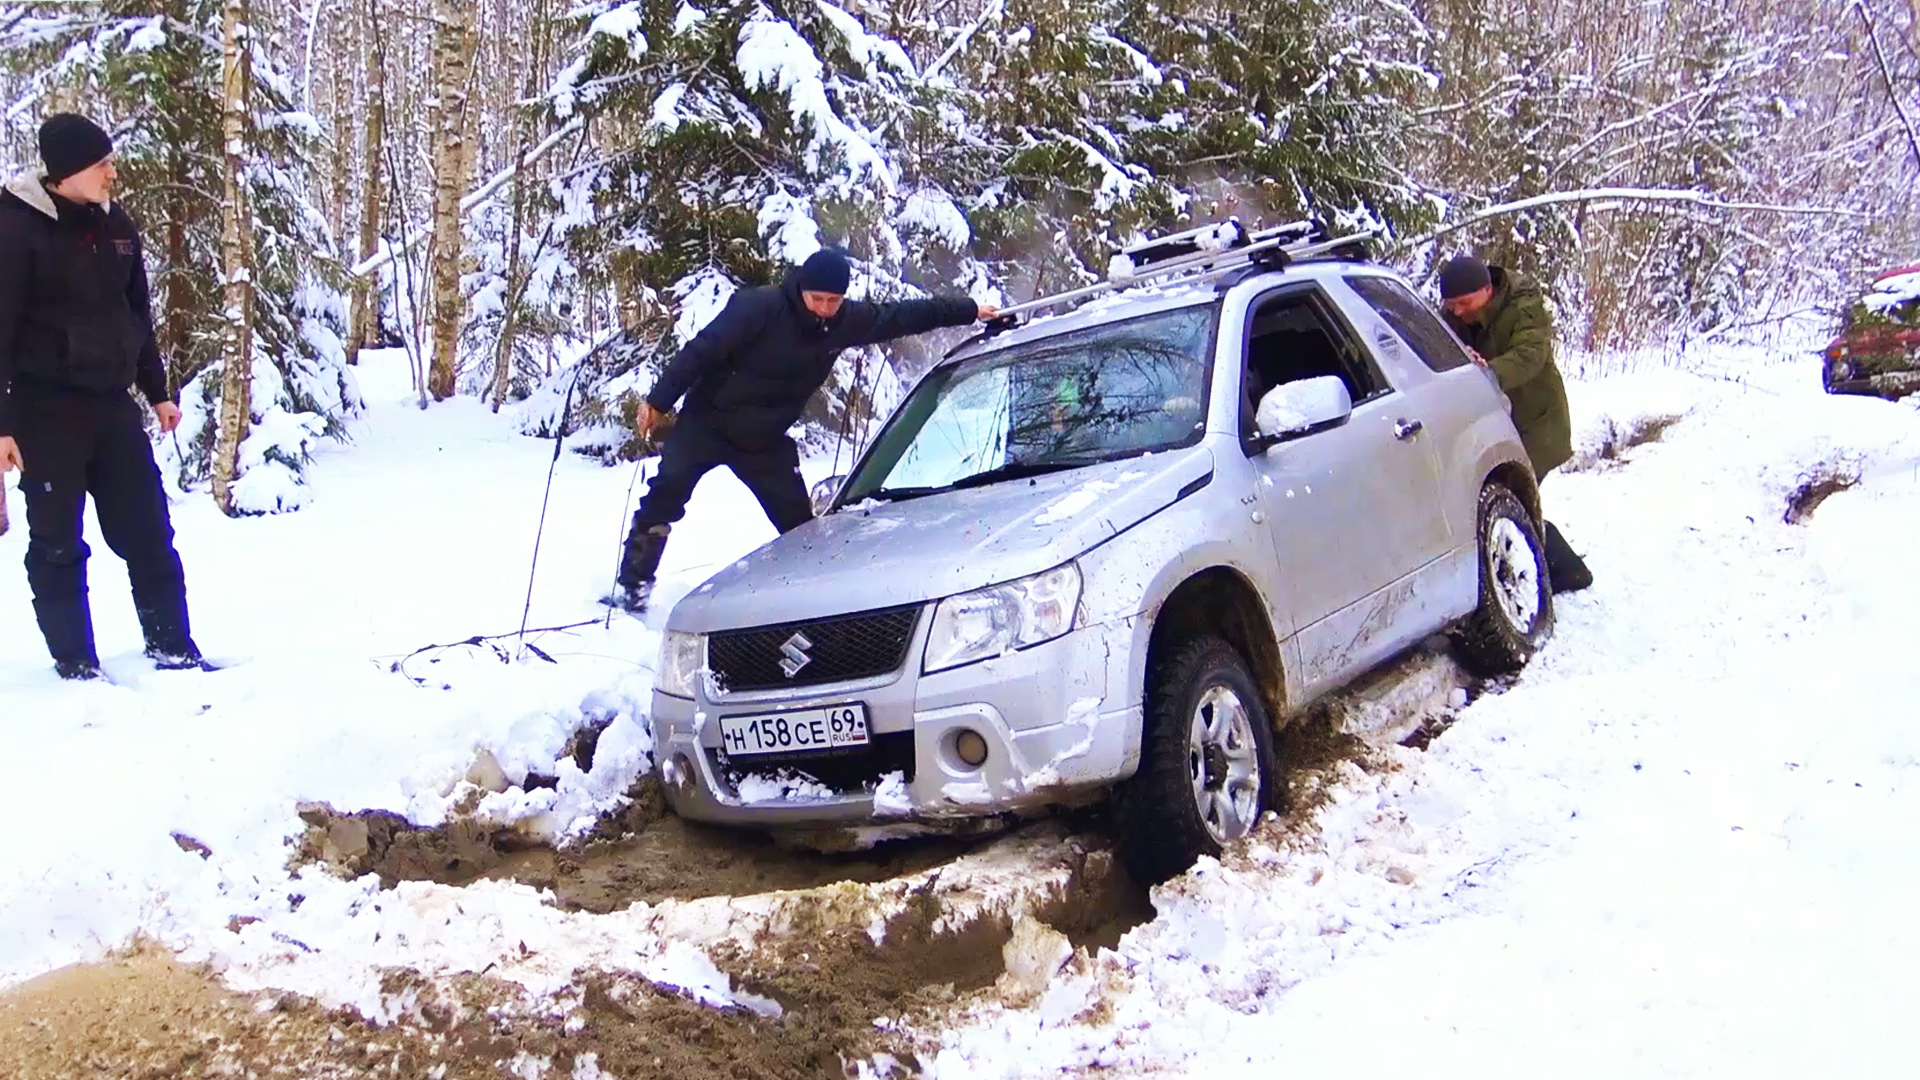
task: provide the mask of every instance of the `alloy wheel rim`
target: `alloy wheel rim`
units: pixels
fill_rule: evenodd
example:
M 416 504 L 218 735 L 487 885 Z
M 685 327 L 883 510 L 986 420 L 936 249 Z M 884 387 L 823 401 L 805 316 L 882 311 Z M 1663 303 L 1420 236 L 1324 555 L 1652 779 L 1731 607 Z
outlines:
M 1201 696 L 1189 723 L 1188 767 L 1198 813 L 1210 836 L 1221 845 L 1249 834 L 1257 820 L 1261 776 L 1251 714 L 1237 692 L 1229 686 L 1217 684 L 1209 687 Z
M 1496 599 L 1504 615 L 1521 633 L 1531 633 L 1540 613 L 1540 573 L 1534 551 L 1521 527 L 1510 518 L 1501 517 L 1494 522 L 1489 532 L 1487 557 Z

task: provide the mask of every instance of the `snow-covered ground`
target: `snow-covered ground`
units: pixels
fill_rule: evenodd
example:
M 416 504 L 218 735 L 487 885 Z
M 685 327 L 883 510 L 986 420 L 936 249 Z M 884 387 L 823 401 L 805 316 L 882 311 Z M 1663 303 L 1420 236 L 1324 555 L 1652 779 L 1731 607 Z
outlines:
M 0 801 L 11 824 L 0 838 L 0 985 L 101 952 L 141 929 L 182 945 L 218 948 L 230 918 L 286 911 L 288 895 L 365 890 L 324 879 L 294 883 L 285 871 L 299 801 L 404 812 L 422 825 L 442 820 L 480 746 L 492 749 L 509 778 L 559 774 L 560 788 L 483 805 L 515 818 L 545 810 L 540 826 L 560 833 L 614 804 L 648 762 L 644 716 L 658 636 L 633 619 L 529 637 L 555 664 L 499 642 L 515 662 L 503 663 L 490 648 L 458 648 L 410 659 L 403 675 L 388 668 L 416 648 L 516 630 L 520 623 L 552 443 L 532 440 L 469 399 L 418 411 L 409 392 L 404 354 L 372 353 L 358 370 L 370 407 L 348 447 L 331 446 L 315 467 L 315 504 L 298 514 L 228 521 L 203 493 L 176 499 L 173 511 L 198 641 L 210 656 L 235 663 L 219 673 L 156 673 L 144 660 L 123 566 L 93 535 L 90 583 L 100 654 L 114 685 L 59 683 L 44 656 L 20 565 L 28 537 L 21 526 L 0 541 L 0 759 L 12 764 Z M 557 466 L 528 625 L 555 626 L 599 618 L 617 561 L 634 469 L 608 469 L 565 453 Z M 701 485 L 694 518 L 677 533 L 663 569 L 663 612 L 684 588 L 775 535 L 745 488 L 723 471 Z M 584 718 L 616 718 L 589 777 L 555 764 L 567 736 Z M 205 861 L 171 839 L 177 831 L 212 850 Z
M 1920 417 L 1912 407 L 1822 396 L 1804 369 L 1749 369 L 1749 386 L 1677 374 L 1637 375 L 1573 387 L 1577 423 L 1592 443 L 1607 419 L 1683 414 L 1661 441 L 1628 452 L 1623 467 L 1549 478 L 1545 508 L 1596 571 L 1594 588 L 1559 601 L 1556 639 L 1510 691 L 1480 699 L 1427 751 L 1395 749 L 1397 770 L 1351 776 L 1347 798 L 1325 811 L 1307 851 L 1252 850 L 1172 884 L 1156 896 L 1159 918 L 1129 935 L 1116 956 L 1071 965 L 1037 1007 L 1012 1013 L 991 1007 L 945 1037 L 937 1077 L 1028 1076 L 1047 1065 L 1118 1067 L 1116 1074 L 1273 1075 L 1282 1071 L 1437 1076 L 1920 1076 L 1920 1046 L 1898 1034 L 1919 1000 L 1920 937 L 1911 914 L 1920 886 L 1920 618 L 1920 580 L 1910 567 L 1920 528 Z M 1861 471 L 1861 486 L 1830 498 L 1804 526 L 1782 522 L 1788 492 L 1820 461 Z M 1113 1019 L 1090 1025 L 1074 1020 L 1099 1001 Z
M 1920 583 L 1910 564 L 1920 528 L 1920 415 L 1912 406 L 1822 396 L 1816 373 L 1728 353 L 1742 381 L 1661 371 L 1572 386 L 1582 437 L 1650 415 L 1682 415 L 1660 441 L 1546 484 L 1547 511 L 1596 570 L 1593 590 L 1561 600 L 1556 640 L 1509 691 L 1477 699 L 1427 751 L 1388 748 L 1389 769 L 1350 770 L 1337 797 L 1285 852 L 1257 844 L 1155 891 L 1156 917 L 1098 956 L 1074 958 L 1034 1003 L 974 1005 L 927 1038 L 935 1076 L 997 1077 L 1104 1066 L 1129 1074 L 1416 1068 L 1422 1075 L 1920 1075 L 1920 1050 L 1897 1033 L 1915 1004 L 1920 938 L 1907 911 L 1920 880 L 1920 665 L 1914 662 Z M 603 916 L 559 911 L 526 885 L 378 887 L 286 868 L 299 801 L 400 811 L 422 824 L 442 820 L 481 746 L 516 780 L 528 770 L 561 777 L 557 790 L 495 794 L 480 809 L 565 834 L 614 804 L 647 762 L 644 710 L 656 635 L 627 618 L 536 639 L 554 662 L 462 648 L 407 664 L 422 686 L 387 667 L 414 649 L 517 626 L 550 449 L 469 401 L 414 410 L 399 358 L 374 355 L 361 370 L 372 411 L 314 467 L 314 504 L 294 516 L 227 521 L 198 495 L 174 509 L 202 647 L 241 662 L 221 673 L 156 674 L 144 665 L 121 566 L 96 542 L 92 586 L 102 654 L 116 685 L 64 686 L 48 670 L 19 570 L 24 528 L 0 542 L 0 752 L 13 767 L 0 794 L 0 986 L 114 947 L 139 930 L 223 967 L 236 986 L 282 986 L 379 1015 L 405 1005 L 381 997 L 380 967 L 407 963 L 431 974 L 486 969 L 541 992 L 564 990 L 581 964 L 631 969 L 716 1002 L 738 999 L 700 945 L 773 913 L 773 901 L 647 906 Z M 612 572 L 633 474 L 562 456 L 533 595 L 533 627 L 593 619 Z M 706 482 L 668 551 L 664 602 L 774 534 L 742 487 L 721 473 Z M 1831 497 L 1802 525 L 1782 521 L 1788 494 L 1817 463 L 1859 472 L 1859 486 Z M 570 730 L 586 718 L 613 719 L 589 775 L 555 761 Z

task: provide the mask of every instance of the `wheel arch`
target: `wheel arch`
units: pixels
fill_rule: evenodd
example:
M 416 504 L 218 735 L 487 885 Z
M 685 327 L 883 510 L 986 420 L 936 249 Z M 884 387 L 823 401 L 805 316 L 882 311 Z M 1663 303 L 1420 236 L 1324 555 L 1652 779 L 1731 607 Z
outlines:
M 1529 466 L 1519 461 L 1509 460 L 1496 464 L 1484 477 L 1481 487 L 1497 484 L 1506 488 L 1516 495 L 1532 517 L 1536 529 L 1544 529 L 1544 519 L 1540 500 L 1539 485 Z
M 1198 634 L 1214 634 L 1226 640 L 1248 664 L 1272 727 L 1277 728 L 1288 714 L 1288 696 L 1280 641 L 1257 588 L 1243 573 L 1233 567 L 1216 565 L 1190 575 L 1172 589 L 1153 616 L 1141 689 L 1143 703 L 1160 664 L 1180 642 Z

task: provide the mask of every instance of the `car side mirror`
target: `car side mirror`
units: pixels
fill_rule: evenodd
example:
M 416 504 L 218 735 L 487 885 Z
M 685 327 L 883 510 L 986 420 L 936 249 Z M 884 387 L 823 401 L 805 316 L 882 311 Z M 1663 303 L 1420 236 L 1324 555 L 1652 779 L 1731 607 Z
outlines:
M 1352 400 L 1344 381 L 1336 376 L 1322 376 L 1278 385 L 1263 396 L 1256 411 L 1255 421 L 1258 432 L 1257 449 L 1264 449 L 1278 443 L 1344 424 L 1352 414 Z
M 833 502 L 848 479 L 848 474 L 838 474 L 818 482 L 811 487 L 809 494 L 812 512 L 816 516 L 822 515 Z

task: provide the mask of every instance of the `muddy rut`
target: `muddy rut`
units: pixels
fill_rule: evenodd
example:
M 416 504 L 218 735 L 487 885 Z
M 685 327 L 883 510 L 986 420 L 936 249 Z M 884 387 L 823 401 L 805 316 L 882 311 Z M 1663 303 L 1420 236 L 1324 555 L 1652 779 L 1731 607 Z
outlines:
M 783 848 L 765 837 L 691 825 L 668 814 L 654 779 L 637 785 L 631 804 L 576 847 L 557 850 L 464 817 L 433 829 L 416 829 L 395 815 L 306 805 L 295 862 L 324 864 L 345 875 L 377 874 L 385 885 L 420 879 L 458 886 L 481 880 L 512 880 L 551 890 L 562 907 L 601 914 L 644 903 L 729 904 L 729 898 L 778 895 L 777 912 L 747 938 L 704 946 L 738 989 L 771 1003 L 769 1007 L 714 1009 L 627 972 L 582 975 L 564 1007 L 528 1009 L 519 986 L 477 975 L 427 980 L 406 970 L 388 974 L 386 991 L 420 1003 L 392 1025 L 375 1027 L 350 1009 L 329 1010 L 291 994 L 232 994 L 207 972 L 178 965 L 160 949 L 142 946 L 105 964 L 63 970 L 0 994 L 0 1075 L 19 1078 L 99 1076 L 508 1077 L 840 1078 L 878 1052 L 914 1060 L 900 1022 L 930 1024 L 982 996 L 1015 994 L 1020 950 L 1037 935 L 1088 956 L 1154 916 L 1147 892 L 1126 877 L 1099 809 L 1030 824 L 993 838 L 902 840 L 850 855 Z M 1392 743 L 1422 748 L 1445 733 L 1466 697 L 1501 687 L 1471 684 L 1439 654 L 1422 653 L 1297 719 L 1281 741 L 1288 815 L 1274 829 L 1302 828 L 1348 762 L 1370 770 L 1393 767 L 1381 748 Z M 872 912 L 884 912 L 884 933 L 872 934 Z

